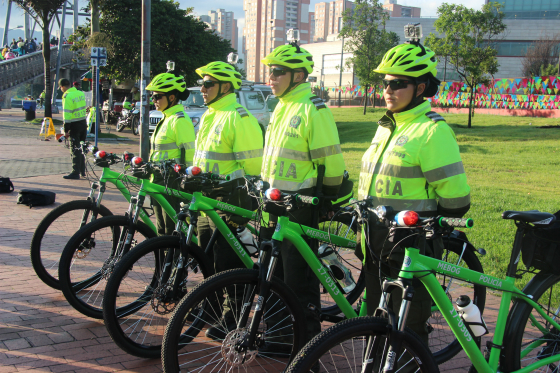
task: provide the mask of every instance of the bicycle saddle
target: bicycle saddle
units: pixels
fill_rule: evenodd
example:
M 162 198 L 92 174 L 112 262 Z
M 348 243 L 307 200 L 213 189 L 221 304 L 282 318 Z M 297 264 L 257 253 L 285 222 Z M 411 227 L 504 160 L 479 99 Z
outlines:
M 507 219 L 521 221 L 528 223 L 531 223 L 535 225 L 549 225 L 554 222 L 556 218 L 553 214 L 544 212 L 540 212 L 536 210 L 529 211 L 506 211 L 502 213 L 502 218 Z

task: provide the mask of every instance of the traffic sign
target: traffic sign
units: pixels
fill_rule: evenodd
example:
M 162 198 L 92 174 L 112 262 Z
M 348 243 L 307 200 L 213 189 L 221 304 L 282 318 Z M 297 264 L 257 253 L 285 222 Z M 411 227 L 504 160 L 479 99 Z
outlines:
M 98 58 L 91 58 L 91 66 L 93 67 L 97 67 L 98 65 Z
M 94 58 L 92 57 L 106 58 L 107 56 L 107 52 L 106 48 L 100 47 L 92 47 L 91 50 L 91 57 Z
M 107 59 L 105 58 L 100 58 L 99 60 L 99 64 L 100 68 L 102 66 L 106 66 L 107 64 Z

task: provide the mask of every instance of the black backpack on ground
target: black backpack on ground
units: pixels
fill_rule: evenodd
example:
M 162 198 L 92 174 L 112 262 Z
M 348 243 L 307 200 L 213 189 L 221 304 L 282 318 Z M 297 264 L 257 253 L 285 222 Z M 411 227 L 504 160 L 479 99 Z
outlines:
M 11 182 L 9 178 L 1 177 L 0 178 L 0 193 L 10 193 L 14 191 L 14 187 L 12 182 Z
M 23 204 L 29 206 L 30 208 L 34 206 L 40 206 L 49 205 L 54 203 L 56 194 L 53 192 L 38 190 L 23 189 L 19 193 L 17 199 L 17 204 Z

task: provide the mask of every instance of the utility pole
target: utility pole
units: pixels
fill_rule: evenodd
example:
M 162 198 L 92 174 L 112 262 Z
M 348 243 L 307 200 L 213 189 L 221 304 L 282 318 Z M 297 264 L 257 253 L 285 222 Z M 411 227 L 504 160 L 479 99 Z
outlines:
M 343 53 L 344 43 L 344 37 L 342 37 L 341 54 L 340 72 L 339 81 L 339 92 L 338 107 L 342 106 L 341 105 L 341 89 L 342 79 L 343 63 L 343 59 L 344 51 Z M 343 8 L 341 20 L 339 27 L 339 35 L 343 26 L 343 17 L 345 10 L 345 6 L 346 0 L 342 0 L 343 5 L 342 8 Z
M 151 0 L 142 0 L 142 27 L 141 36 L 142 40 L 141 51 L 141 82 L 140 86 L 142 103 L 141 108 L 141 120 L 140 143 L 140 155 L 142 159 L 148 160 L 149 156 L 149 101 L 146 87 L 150 79 L 150 53 L 151 31 Z
M 57 52 L 56 77 L 53 85 L 52 108 L 52 113 L 58 114 L 58 108 L 56 104 L 57 91 L 58 87 L 58 81 L 60 78 L 60 70 L 62 50 L 63 40 L 63 35 L 65 23 L 66 7 L 66 3 L 64 3 L 62 7 L 62 18 L 61 20 L 59 36 Z M 49 47 L 48 45 L 43 47 Z M 94 95 L 96 92 L 94 89 Z M 95 104 L 95 97 L 94 102 Z
M 8 2 L 7 8 L 6 19 L 4 29 L 4 33 L 3 37 L 2 46 L 7 45 L 8 43 L 8 39 L 9 23 L 11 11 L 12 1 L 10 0 Z

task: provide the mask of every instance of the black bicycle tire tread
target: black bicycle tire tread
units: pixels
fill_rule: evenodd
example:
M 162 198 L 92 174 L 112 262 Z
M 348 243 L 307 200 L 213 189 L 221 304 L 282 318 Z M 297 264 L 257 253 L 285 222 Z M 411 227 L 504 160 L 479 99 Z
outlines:
M 327 346 L 333 346 L 339 343 L 328 342 L 331 340 L 342 341 L 346 340 L 348 335 L 355 336 L 359 335 L 365 331 L 371 331 L 378 327 L 383 334 L 387 332 L 387 319 L 369 316 L 365 316 L 342 321 L 327 329 L 315 337 L 302 349 L 298 353 L 286 371 L 288 373 L 308 372 L 313 363 L 319 360 L 314 356 L 318 355 L 317 351 L 322 344 L 327 344 Z M 406 326 L 404 340 L 408 343 L 417 344 L 416 348 L 421 351 L 420 360 L 427 363 L 426 371 L 432 373 L 438 373 L 439 369 L 428 348 L 422 341 L 418 335 Z M 308 361 L 311 360 L 311 365 Z
M 506 330 L 504 334 L 504 349 L 501 364 L 503 371 L 507 372 L 521 369 L 520 365 L 518 349 L 520 345 L 519 341 L 522 339 L 526 324 L 533 307 L 522 300 L 516 300 L 511 308 L 506 325 Z M 534 277 L 535 282 L 529 282 L 523 290 L 524 293 L 532 295 L 534 300 L 538 301 L 545 292 L 552 286 L 560 282 L 560 275 L 557 275 L 541 272 Z M 526 291 L 531 287 L 531 291 Z M 512 327 L 513 324 L 518 327 Z
M 231 277 L 236 278 L 243 278 L 251 276 L 258 279 L 259 271 L 251 269 L 233 269 L 218 273 L 210 277 L 192 289 L 190 293 L 181 300 L 169 321 L 166 328 L 163 339 L 161 355 L 163 371 L 167 373 L 174 372 L 169 365 L 174 363 L 170 363 L 170 359 L 174 360 L 175 352 L 169 350 L 168 344 L 172 344 L 175 349 L 175 338 L 169 338 L 169 333 L 177 327 L 178 322 L 182 328 L 182 320 L 184 319 L 183 310 L 192 298 L 197 299 L 206 294 L 206 287 L 217 286 L 212 283 L 220 283 L 225 278 Z M 274 276 L 271 285 L 271 289 L 283 289 L 280 291 L 289 296 L 283 298 L 288 302 L 293 304 L 286 304 L 290 307 L 294 321 L 294 326 L 300 329 L 298 345 L 303 347 L 305 335 L 304 317 L 304 311 L 296 300 L 297 296 L 286 284 Z M 293 357 L 297 354 L 298 347 L 296 348 Z M 229 284 L 234 283 L 230 279 Z M 170 353 L 173 356 L 169 357 Z
M 56 219 L 68 212 L 76 210 L 80 210 L 96 208 L 94 202 L 90 200 L 73 200 L 58 206 L 47 214 L 41 221 L 37 227 L 32 238 L 30 246 L 30 259 L 34 270 L 37 275 L 45 284 L 54 289 L 60 290 L 59 280 L 51 276 L 47 271 L 42 264 L 40 251 L 41 247 L 41 243 L 44 236 L 48 229 Z M 109 209 L 103 205 L 100 205 L 99 209 L 99 213 L 102 217 L 114 215 Z
M 106 328 L 113 341 L 124 351 L 135 356 L 147 358 L 157 358 L 161 357 L 161 346 L 157 349 L 157 353 L 153 352 L 154 348 L 138 347 L 137 343 L 132 342 L 125 336 L 121 332 L 114 307 L 108 307 L 115 304 L 110 299 L 117 297 L 118 289 L 123 277 L 123 271 L 126 272 L 130 266 L 137 262 L 138 258 L 143 257 L 152 251 L 156 250 L 158 246 L 168 248 L 173 245 L 180 246 L 179 236 L 159 236 L 141 243 L 123 257 L 116 266 L 112 274 L 107 282 L 103 304 L 103 317 Z M 213 275 L 213 264 L 201 248 L 193 245 L 189 249 L 189 254 L 193 256 L 199 263 L 202 273 L 208 272 L 206 279 Z
M 71 238 L 65 247 L 61 255 L 59 270 L 59 277 L 61 289 L 67 301 L 78 311 L 86 316 L 96 319 L 103 319 L 102 310 L 91 307 L 85 304 L 76 297 L 70 282 L 69 269 L 69 265 L 71 264 L 76 244 L 82 241 L 81 237 L 99 229 L 117 225 L 122 226 L 128 226 L 129 222 L 127 217 L 120 215 L 113 215 L 96 220 L 86 225 Z M 156 237 L 156 233 L 145 223 L 138 221 L 135 227 L 136 231 L 144 235 L 147 239 Z

